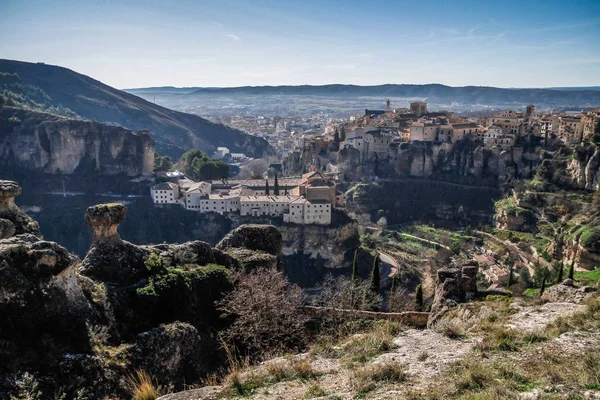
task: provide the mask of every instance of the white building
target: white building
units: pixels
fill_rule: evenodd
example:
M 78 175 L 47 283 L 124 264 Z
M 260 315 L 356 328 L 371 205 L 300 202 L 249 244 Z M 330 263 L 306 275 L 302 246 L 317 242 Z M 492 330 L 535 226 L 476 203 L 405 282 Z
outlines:
M 217 150 L 214 152 L 213 157 L 219 159 L 223 159 L 226 155 L 230 154 L 230 150 L 226 147 L 217 147 Z
M 155 184 L 151 189 L 151 198 L 155 204 L 175 204 L 179 203 L 180 194 L 178 185 L 170 182 Z
M 281 216 L 288 211 L 289 211 L 290 203 L 299 198 L 299 196 L 285 195 L 281 196 L 268 196 L 261 195 L 257 196 L 240 196 L 240 214 L 243 216 Z
M 301 197 L 290 203 L 289 209 L 289 213 L 283 215 L 284 222 L 287 222 L 301 224 L 310 224 L 329 225 L 331 222 L 331 203 L 324 200 L 308 200 L 302 197 Z
M 209 194 L 209 195 L 199 200 L 200 212 L 204 213 L 209 212 L 213 212 L 221 214 L 240 211 L 240 196 L 233 194 Z
M 192 184 L 186 192 L 185 197 L 185 203 L 186 209 L 196 211 L 200 210 L 200 201 L 208 196 L 211 192 L 212 184 L 209 182 L 202 181 L 204 182 L 200 182 Z

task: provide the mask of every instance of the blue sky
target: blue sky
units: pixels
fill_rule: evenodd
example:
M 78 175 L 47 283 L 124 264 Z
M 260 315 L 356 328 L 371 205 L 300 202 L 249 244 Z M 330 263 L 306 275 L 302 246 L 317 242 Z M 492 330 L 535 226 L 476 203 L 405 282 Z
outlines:
M 65 66 L 119 88 L 154 86 L 220 86 L 348 83 L 364 85 L 391 83 L 441 83 L 453 86 L 478 85 L 509 87 L 587 86 L 600 84 L 600 0 L 492 1 L 481 0 L 423 1 L 235 0 L 201 1 L 171 0 L 0 0 L 0 57 Z

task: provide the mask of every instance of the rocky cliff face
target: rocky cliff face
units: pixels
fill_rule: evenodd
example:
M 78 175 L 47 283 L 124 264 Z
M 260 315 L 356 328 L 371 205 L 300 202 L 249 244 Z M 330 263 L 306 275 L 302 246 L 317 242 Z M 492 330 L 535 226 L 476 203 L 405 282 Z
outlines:
M 533 175 L 541 160 L 539 154 L 539 148 L 536 143 L 526 142 L 509 150 L 485 148 L 476 142 L 467 138 L 455 143 L 442 143 L 420 142 L 406 143 L 391 148 L 387 157 L 372 157 L 365 163 L 360 163 L 358 151 L 346 149 L 339 151 L 339 162 L 342 170 L 346 176 L 359 181 L 360 174 L 370 174 L 385 178 L 415 177 L 422 178 L 431 178 L 450 182 L 481 185 L 486 184 L 491 185 L 501 181 L 517 177 L 528 177 Z M 361 169 L 356 168 L 361 165 Z
M 0 107 L 0 166 L 56 173 L 71 174 L 75 172 L 94 172 L 105 175 L 124 174 L 131 176 L 152 173 L 154 158 L 154 141 L 146 131 L 133 132 L 120 127 L 105 125 L 97 122 L 68 119 L 48 114 L 38 113 L 10 107 Z
M 589 144 L 581 144 L 574 149 L 574 153 L 572 158 L 568 164 L 567 169 L 570 175 L 571 180 L 576 187 L 589 190 L 600 190 L 600 146 Z
M 278 228 L 283 238 L 283 256 L 293 256 L 300 253 L 308 255 L 313 258 L 319 258 L 323 259 L 327 268 L 341 268 L 344 264 L 345 258 L 345 253 L 350 250 L 354 250 L 357 246 L 358 238 L 358 228 L 356 223 L 351 223 L 338 227 L 334 227 L 311 225 L 284 225 Z

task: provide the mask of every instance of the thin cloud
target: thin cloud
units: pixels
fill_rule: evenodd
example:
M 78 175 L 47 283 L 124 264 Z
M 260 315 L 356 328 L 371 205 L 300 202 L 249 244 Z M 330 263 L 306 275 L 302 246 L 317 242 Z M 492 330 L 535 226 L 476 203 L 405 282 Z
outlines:
M 240 41 L 241 40 L 240 37 L 237 36 L 233 34 L 227 34 L 226 36 L 231 39 L 236 41 Z

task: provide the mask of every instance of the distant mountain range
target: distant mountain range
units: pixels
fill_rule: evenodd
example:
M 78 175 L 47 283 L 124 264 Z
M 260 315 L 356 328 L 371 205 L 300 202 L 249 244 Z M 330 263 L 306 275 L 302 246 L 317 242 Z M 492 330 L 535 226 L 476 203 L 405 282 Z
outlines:
M 27 93 L 41 93 L 40 97 L 47 100 L 46 109 L 52 106 L 58 109 L 66 109 L 83 118 L 121 126 L 134 130 L 148 129 L 156 142 L 157 151 L 162 154 L 169 154 L 177 158 L 184 151 L 195 148 L 211 152 L 219 146 L 226 146 L 233 152 L 241 152 L 257 158 L 273 150 L 265 140 L 222 125 L 213 123 L 196 115 L 176 111 L 160 106 L 136 96 L 111 87 L 89 77 L 65 68 L 41 63 L 31 63 L 9 60 L 0 60 L 0 73 L 11 74 L 17 73 L 20 78 L 18 87 L 27 88 Z
M 129 93 L 150 94 L 155 93 L 159 94 L 172 93 L 186 96 L 245 95 L 272 95 L 344 97 L 396 97 L 414 99 L 421 99 L 434 103 L 444 103 L 457 102 L 469 104 L 485 104 L 489 105 L 510 104 L 540 104 L 554 106 L 574 106 L 587 107 L 600 105 L 600 87 L 596 86 L 576 88 L 544 88 L 512 89 L 478 86 L 452 87 L 439 84 L 412 85 L 406 84 L 391 84 L 372 86 L 333 84 L 317 86 L 308 85 L 296 86 L 250 86 L 226 88 L 192 88 L 158 87 L 131 89 L 125 89 Z

